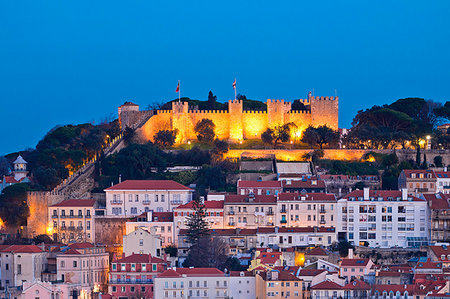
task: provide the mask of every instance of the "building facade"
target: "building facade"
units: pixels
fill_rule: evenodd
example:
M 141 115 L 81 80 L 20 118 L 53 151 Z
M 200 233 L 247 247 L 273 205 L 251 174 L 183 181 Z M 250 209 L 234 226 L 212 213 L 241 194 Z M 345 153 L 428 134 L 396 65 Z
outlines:
M 251 194 L 247 195 L 226 195 L 224 203 L 224 228 L 234 228 L 238 227 L 243 228 L 253 228 L 271 226 L 275 226 L 277 214 L 276 212 L 277 206 L 277 197 L 274 195 L 258 195 Z
M 123 236 L 123 253 L 127 256 L 134 254 L 145 254 L 157 257 L 161 257 L 162 253 L 162 245 L 161 236 L 155 233 L 157 228 L 153 227 L 148 230 L 143 228 L 139 228 Z
M 406 188 L 409 195 L 419 196 L 421 194 L 432 194 L 436 193 L 436 183 L 437 181 L 436 176 L 433 170 L 424 170 L 416 169 L 412 170 L 404 169 L 400 174 L 398 180 L 398 188 L 402 189 Z
M 127 235 L 136 230 L 140 228 L 150 231 L 154 229 L 155 233 L 160 236 L 160 239 L 162 243 L 162 247 L 173 245 L 176 241 L 176 231 L 174 228 L 174 212 L 154 212 L 150 211 L 143 214 L 135 218 L 130 221 L 126 222 L 126 233 Z

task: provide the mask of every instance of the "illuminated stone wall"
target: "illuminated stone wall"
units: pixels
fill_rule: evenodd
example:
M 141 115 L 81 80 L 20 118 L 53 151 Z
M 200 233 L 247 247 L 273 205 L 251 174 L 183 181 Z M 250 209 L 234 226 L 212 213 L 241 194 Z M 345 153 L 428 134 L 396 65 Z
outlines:
M 48 224 L 48 207 L 55 204 L 59 203 L 64 200 L 64 195 L 55 192 L 33 191 L 27 193 L 27 202 L 30 212 L 30 214 L 27 220 L 27 228 L 25 234 L 26 236 L 31 238 L 39 235 L 49 233 L 47 230 Z
M 291 111 L 291 103 L 283 100 L 267 100 L 267 111 L 244 111 L 242 101 L 236 100 L 230 100 L 228 103 L 229 110 L 189 110 L 188 102 L 172 102 L 172 110 L 159 111 L 146 122 L 139 131 L 142 137 L 147 140 L 153 140 L 153 136 L 160 130 L 167 129 L 178 129 L 177 143 L 184 143 L 190 140 L 196 139 L 196 134 L 194 131 L 195 124 L 204 119 L 211 119 L 216 126 L 215 130 L 217 138 L 229 140 L 235 142 L 245 139 L 259 139 L 262 133 L 268 128 L 293 122 L 297 127 L 292 133 L 293 140 L 299 140 L 304 129 L 310 125 L 318 126 L 321 125 L 327 125 L 336 130 L 338 129 L 338 98 L 328 97 L 312 97 L 306 100 L 300 100 L 310 109 L 306 111 Z

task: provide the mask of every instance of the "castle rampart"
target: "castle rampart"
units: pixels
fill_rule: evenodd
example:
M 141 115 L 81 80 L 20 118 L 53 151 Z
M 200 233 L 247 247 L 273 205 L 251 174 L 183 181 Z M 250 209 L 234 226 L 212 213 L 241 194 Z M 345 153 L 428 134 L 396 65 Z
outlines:
M 273 128 L 278 125 L 283 125 L 289 123 L 294 123 L 297 128 L 293 130 L 292 134 L 295 139 L 301 138 L 301 133 L 310 125 L 316 126 L 326 125 L 336 130 L 338 129 L 338 118 L 339 102 L 337 97 L 310 97 L 307 99 L 299 99 L 307 108 L 307 110 L 297 111 L 291 111 L 291 102 L 274 99 L 268 99 L 266 103 L 267 107 L 267 111 L 259 111 L 243 110 L 243 101 L 237 100 L 230 100 L 228 103 L 228 110 L 204 110 L 192 109 L 187 102 L 172 102 L 172 110 L 159 110 L 138 130 L 146 140 L 153 140 L 154 135 L 160 130 L 177 129 L 178 133 L 176 143 L 182 143 L 196 139 L 196 134 L 194 130 L 195 125 L 204 118 L 211 119 L 214 123 L 216 127 L 216 137 L 220 139 L 225 139 L 234 142 L 238 142 L 244 139 L 255 139 L 260 138 L 261 134 L 268 128 Z

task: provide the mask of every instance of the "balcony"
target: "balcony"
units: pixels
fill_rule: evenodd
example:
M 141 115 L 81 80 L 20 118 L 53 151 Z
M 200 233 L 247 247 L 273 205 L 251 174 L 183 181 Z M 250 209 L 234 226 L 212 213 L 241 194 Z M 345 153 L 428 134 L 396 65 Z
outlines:
M 233 215 L 236 213 L 232 210 L 230 210 L 226 213 L 229 215 Z
M 265 224 L 268 226 L 274 226 L 274 223 L 273 222 L 269 222 Z
M 79 230 L 83 230 L 83 227 L 81 226 L 77 226 L 77 228 L 75 229 Z
M 418 188 L 417 187 L 416 192 L 428 192 L 428 188 Z
M 112 199 L 111 204 L 121 204 L 124 202 L 121 200 L 113 200 Z
M 280 222 L 282 224 L 286 224 L 287 222 L 287 220 L 285 219 L 281 219 Z
M 274 215 L 274 212 L 270 210 L 266 212 L 266 215 Z
M 89 214 L 85 215 L 85 218 L 89 218 L 88 219 L 92 217 L 90 216 L 92 215 Z
M 182 205 L 183 204 L 182 200 L 172 200 L 169 202 L 173 205 Z M 149 202 L 150 204 L 150 201 Z
M 111 279 L 109 283 L 116 284 L 151 284 L 153 283 L 152 279 L 148 279 L 144 280 L 138 279 L 132 280 L 134 279 L 125 279 L 127 280 L 119 279 Z
M 75 230 L 75 226 L 69 226 L 68 229 L 71 230 Z
M 58 215 L 53 214 L 52 217 L 53 218 L 58 218 Z
M 320 208 L 319 213 L 326 213 L 326 210 L 325 209 L 321 209 Z
M 67 227 L 66 226 L 62 226 L 61 225 L 60 230 L 67 230 Z
M 145 205 L 147 205 L 151 203 L 151 201 L 149 200 L 144 200 L 141 202 Z
M 324 220 L 320 220 L 320 224 L 325 224 L 327 222 Z
M 228 222 L 228 226 L 235 226 L 236 225 L 235 222 Z
M 59 217 L 62 218 L 69 218 L 64 214 L 63 214 Z
M 287 210 L 285 209 L 281 209 L 280 213 L 287 213 Z

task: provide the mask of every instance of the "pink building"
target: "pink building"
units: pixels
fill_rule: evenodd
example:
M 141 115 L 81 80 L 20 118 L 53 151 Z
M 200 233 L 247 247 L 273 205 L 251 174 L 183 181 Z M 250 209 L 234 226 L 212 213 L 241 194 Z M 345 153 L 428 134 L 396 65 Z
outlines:
M 239 180 L 237 183 L 237 194 L 242 195 L 247 195 L 251 193 L 258 195 L 276 195 L 282 192 L 282 185 L 280 181 L 245 181 Z
M 375 269 L 373 269 L 374 263 L 369 259 L 346 258 L 342 260 L 340 267 L 340 276 L 344 278 L 348 281 L 351 281 L 355 279 L 363 279 L 364 275 L 367 275 Z
M 154 278 L 159 274 L 165 271 L 167 268 L 166 262 L 159 258 L 153 257 L 148 254 L 133 254 L 112 262 L 110 274 L 109 287 L 109 294 L 117 298 L 153 298 L 153 286 Z

